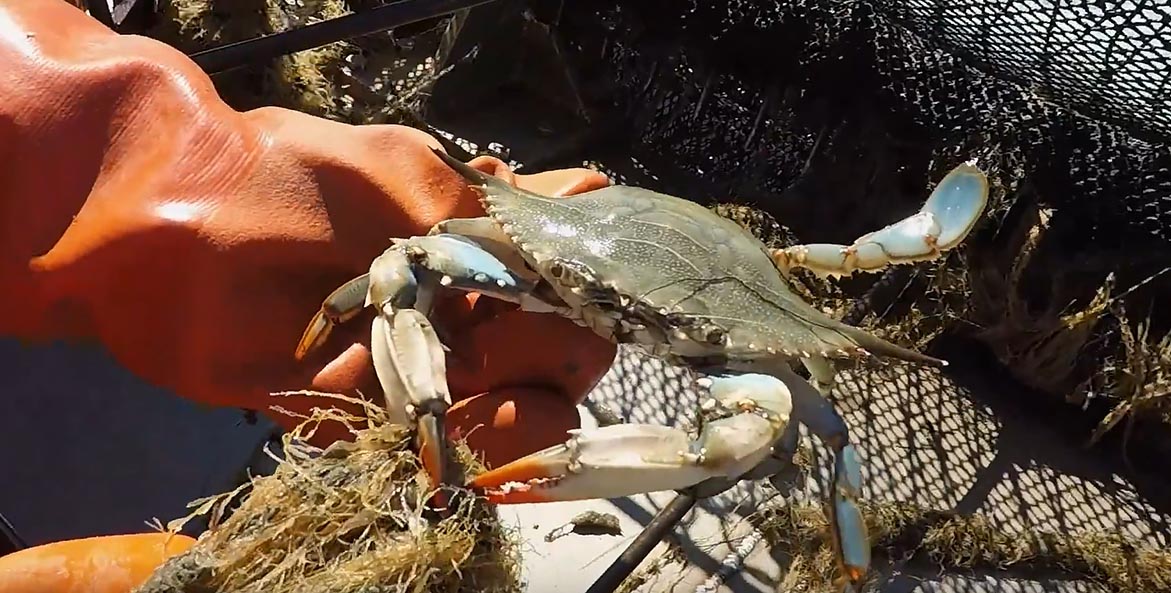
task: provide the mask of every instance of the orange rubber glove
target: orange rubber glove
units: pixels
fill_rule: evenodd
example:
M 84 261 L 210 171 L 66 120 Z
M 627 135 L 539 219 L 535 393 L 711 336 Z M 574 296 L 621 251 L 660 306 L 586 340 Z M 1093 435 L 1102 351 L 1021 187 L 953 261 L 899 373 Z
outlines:
M 298 411 L 340 405 L 334 399 L 269 397 L 271 392 L 304 389 L 381 397 L 368 353 L 369 323 L 356 321 L 339 329 L 329 345 L 300 364 L 292 356 L 300 334 L 327 294 L 340 283 L 362 272 L 393 238 L 421 234 L 442 218 L 484 215 L 475 191 L 429 151 L 439 142 L 423 132 L 402 126 L 351 126 L 273 107 L 240 113 L 220 101 L 208 77 L 180 52 L 148 38 L 116 35 L 67 2 L 2 0 L 0 6 L 0 231 L 0 333 L 34 339 L 95 339 L 138 376 L 201 402 L 266 411 L 274 404 Z M 480 396 L 453 409 L 452 431 L 475 439 L 492 464 L 565 440 L 565 429 L 578 426 L 573 406 L 603 375 L 614 357 L 614 346 L 556 316 L 523 314 L 504 303 L 457 294 L 440 304 L 435 321 L 450 339 L 449 382 L 454 398 Z M 473 164 L 535 191 L 561 196 L 607 185 L 605 176 L 582 168 L 516 176 L 499 159 L 480 157 Z M 346 437 L 336 425 L 321 441 Z M 274 419 L 288 428 L 299 420 L 277 414 Z
M 22 550 L 0 558 L 0 591 L 7 593 L 129 593 L 146 581 L 158 566 L 166 560 L 191 548 L 196 540 L 181 534 L 146 533 L 142 534 L 97 537 L 53 543 Z
M 0 287 L 0 334 L 39 340 L 63 338 L 100 341 L 123 364 L 144 379 L 201 402 L 265 411 L 275 404 L 304 413 L 317 406 L 339 406 L 338 401 L 301 398 L 274 400 L 270 392 L 303 389 L 381 397 L 368 352 L 369 319 L 338 328 L 329 344 L 302 364 L 292 358 L 299 335 L 326 295 L 340 283 L 362 272 L 391 238 L 423 233 L 443 218 L 483 215 L 476 193 L 428 150 L 439 142 L 425 133 L 399 126 L 348 126 L 273 107 L 239 114 L 217 98 L 210 80 L 179 51 L 145 38 L 116 35 L 68 3 L 58 0 L 0 0 Z M 505 303 L 460 294 L 439 303 L 435 320 L 449 339 L 449 386 L 458 403 L 450 410 L 449 426 L 495 465 L 561 441 L 578 421 L 574 406 L 609 368 L 615 348 L 562 318 L 522 314 Z M 129 591 L 168 556 L 191 544 L 180 538 L 165 549 L 156 535 L 143 534 L 55 543 L 0 558 L 0 591 L 13 592 Z M 535 191 L 560 196 L 608 184 L 600 174 L 576 169 L 516 177 L 498 159 L 480 158 L 473 165 Z M 319 433 L 319 444 L 349 436 L 335 425 Z M 276 414 L 273 419 L 288 428 L 299 420 Z

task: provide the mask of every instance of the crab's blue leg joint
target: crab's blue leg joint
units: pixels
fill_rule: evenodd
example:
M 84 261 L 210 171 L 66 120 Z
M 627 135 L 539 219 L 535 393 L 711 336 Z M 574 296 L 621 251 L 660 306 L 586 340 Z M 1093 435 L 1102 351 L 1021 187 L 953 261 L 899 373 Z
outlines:
M 861 469 L 854 446 L 847 444 L 837 452 L 833 471 L 831 502 L 832 506 L 831 523 L 834 533 L 834 539 L 839 549 L 843 575 L 850 583 L 856 586 L 864 579 L 870 564 L 870 554 L 871 548 L 865 521 L 858 503 L 862 486 Z
M 475 243 L 459 236 L 439 234 L 391 241 L 393 246 L 373 260 L 368 273 L 348 282 L 329 295 L 303 335 L 296 353 L 298 358 L 321 345 L 334 325 L 351 319 L 366 307 L 374 307 L 376 313 L 371 329 L 371 352 L 376 373 L 384 394 L 389 420 L 394 423 L 417 426 L 420 457 L 436 485 L 462 483 L 462 477 L 454 474 L 449 459 L 444 418 L 451 401 L 446 378 L 445 349 L 434 327 L 427 318 L 435 291 L 441 288 L 478 292 L 505 300 L 518 301 L 531 286 L 512 273 L 507 266 Z

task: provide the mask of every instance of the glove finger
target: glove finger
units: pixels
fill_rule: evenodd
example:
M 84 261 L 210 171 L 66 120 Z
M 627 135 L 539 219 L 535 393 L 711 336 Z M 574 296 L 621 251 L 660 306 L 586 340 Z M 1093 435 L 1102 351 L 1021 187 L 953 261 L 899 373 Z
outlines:
M 444 332 L 446 341 L 451 350 L 447 357 L 447 381 L 455 403 L 474 395 L 518 388 L 540 389 L 544 396 L 570 408 L 579 403 L 608 371 L 616 353 L 616 346 L 591 334 L 582 338 L 583 329 L 567 319 L 552 315 L 535 315 L 512 309 L 497 313 L 490 318 L 456 332 Z M 369 349 L 369 315 L 336 329 L 337 334 L 317 357 L 307 362 L 316 363 L 300 383 L 320 392 L 354 395 L 356 389 L 366 398 L 381 404 L 385 402 L 375 374 Z M 265 408 L 276 405 L 301 415 L 309 415 L 314 407 L 340 409 L 359 416 L 364 415 L 361 406 L 318 396 L 289 396 L 267 399 Z M 351 440 L 350 432 L 339 423 L 324 423 L 318 429 L 313 444 L 327 444 L 338 439 Z M 287 430 L 301 423 L 302 419 L 265 409 L 266 414 Z M 492 299 L 476 299 L 477 303 L 493 303 L 484 307 L 491 309 L 500 306 Z
M 81 591 L 88 593 L 129 593 L 140 585 L 166 560 L 191 548 L 195 542 L 193 538 L 180 534 L 147 533 L 97 537 L 56 542 L 25 549 L 0 558 L 0 591 L 7 593 L 73 593 Z
M 457 401 L 449 410 L 447 416 L 448 437 L 454 440 L 462 438 L 477 457 L 490 468 L 499 466 L 544 448 L 564 442 L 568 437 L 568 431 L 580 427 L 580 417 L 574 404 L 560 393 L 541 388 L 513 387 L 470 396 Z M 321 425 L 310 440 L 311 444 L 322 447 L 339 440 L 352 440 L 352 436 L 340 423 L 328 422 Z M 314 407 L 329 406 L 346 407 L 345 402 L 324 401 L 318 398 L 304 397 L 282 402 L 283 407 L 305 413 Z M 287 421 L 288 416 L 277 417 L 273 419 L 288 424 L 287 428 L 295 427 L 299 420 Z
M 530 314 L 512 308 L 499 313 L 488 320 L 449 336 L 449 346 L 453 352 L 448 358 L 448 381 L 453 393 L 469 394 L 519 386 L 540 387 L 561 395 L 573 404 L 579 403 L 610 368 L 616 354 L 616 346 L 561 316 Z
M 348 397 L 359 397 L 380 406 L 385 405 L 385 399 L 373 367 L 373 362 L 369 347 L 373 311 L 367 310 L 347 323 L 334 328 L 329 340 L 305 359 L 299 371 L 291 379 L 291 385 L 276 391 L 294 392 L 304 390 L 326 394 L 339 394 Z M 312 415 L 315 408 L 334 409 L 359 418 L 366 417 L 366 408 L 362 405 L 319 395 L 296 394 L 279 397 L 269 397 L 256 403 L 264 414 L 286 431 L 291 431 L 303 423 L 306 417 Z M 309 443 L 315 446 L 324 447 L 338 440 L 353 441 L 353 435 L 347 427 L 340 422 L 328 421 L 318 424 Z
M 580 427 L 580 418 L 575 406 L 560 394 L 542 389 L 517 387 L 501 389 L 468 397 L 452 406 L 447 415 L 448 433 L 452 439 L 463 439 L 489 468 L 499 466 L 529 454 L 566 441 L 568 437 L 567 431 Z
M 564 197 L 610 186 L 610 178 L 599 172 L 585 168 L 576 168 L 558 169 L 529 174 L 517 174 L 505 163 L 496 157 L 480 156 L 468 161 L 469 166 L 502 179 L 516 186 L 538 194 L 554 197 Z

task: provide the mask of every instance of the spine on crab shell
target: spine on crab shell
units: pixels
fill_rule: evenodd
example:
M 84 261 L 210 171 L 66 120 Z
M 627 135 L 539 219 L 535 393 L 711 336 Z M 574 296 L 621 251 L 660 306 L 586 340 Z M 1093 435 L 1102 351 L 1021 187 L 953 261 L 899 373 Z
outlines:
M 886 357 L 938 367 L 943 367 L 948 365 L 947 361 L 927 355 L 917 351 L 897 345 L 852 326 L 842 323 L 842 328 L 838 329 L 859 346 L 874 355 L 881 357 Z
M 543 197 L 508 183 L 498 177 L 478 170 L 461 161 L 440 149 L 432 148 L 432 151 L 452 169 L 473 184 L 497 190 L 510 192 L 516 194 L 528 194 Z

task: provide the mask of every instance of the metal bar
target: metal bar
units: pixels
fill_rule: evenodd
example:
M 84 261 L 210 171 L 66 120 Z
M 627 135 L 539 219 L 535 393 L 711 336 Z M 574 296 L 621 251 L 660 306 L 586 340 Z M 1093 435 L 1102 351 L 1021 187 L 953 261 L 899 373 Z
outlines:
M 698 499 L 692 491 L 685 491 L 677 494 L 671 502 L 661 510 L 622 553 L 591 586 L 586 593 L 613 593 L 651 552 L 695 505 Z
M 266 61 L 288 54 L 311 49 L 341 40 L 388 30 L 482 5 L 495 0 L 402 0 L 386 5 L 288 31 L 241 41 L 194 53 L 189 56 L 207 73 L 214 74 L 253 63 Z
M 19 536 L 12 524 L 0 513 L 0 556 L 16 552 L 28 547 L 28 544 Z

